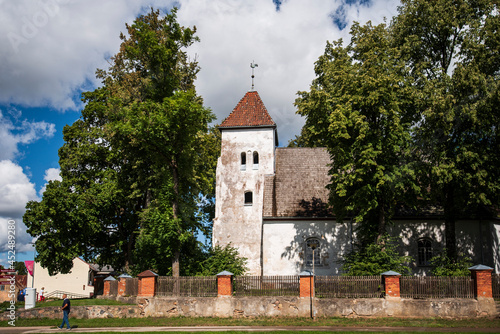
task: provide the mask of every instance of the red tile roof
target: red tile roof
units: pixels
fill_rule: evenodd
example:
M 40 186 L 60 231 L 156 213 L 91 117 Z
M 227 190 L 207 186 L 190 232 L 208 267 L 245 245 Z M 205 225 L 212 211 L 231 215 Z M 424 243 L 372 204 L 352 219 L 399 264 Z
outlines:
M 231 113 L 222 123 L 219 127 L 221 128 L 228 127 L 237 127 L 260 126 L 271 126 L 275 127 L 276 123 L 272 119 L 268 112 L 257 91 L 248 91 Z

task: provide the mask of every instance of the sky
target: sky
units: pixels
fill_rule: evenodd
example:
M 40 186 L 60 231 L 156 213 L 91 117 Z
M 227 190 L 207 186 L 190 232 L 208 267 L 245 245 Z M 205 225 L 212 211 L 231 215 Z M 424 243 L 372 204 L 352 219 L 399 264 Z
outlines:
M 327 42 L 340 39 L 349 42 L 349 29 L 353 22 L 380 24 L 397 14 L 398 0 L 180 0 L 175 1 L 145 0 L 0 0 L 0 264 L 9 267 L 9 230 L 15 229 L 15 261 L 33 260 L 34 255 L 33 238 L 27 234 L 22 219 L 27 201 L 40 201 L 47 181 L 59 179 L 58 149 L 64 144 L 62 132 L 65 125 L 70 125 L 79 118 L 83 105 L 80 98 L 82 92 L 95 90 L 101 83 L 95 78 L 95 69 L 107 69 L 109 58 L 118 52 L 121 32 L 126 32 L 125 23 L 132 23 L 135 17 L 153 8 L 167 11 L 174 6 L 179 7 L 178 20 L 182 26 L 196 27 L 200 41 L 186 50 L 192 59 L 197 59 L 201 68 L 196 84 L 197 91 L 217 117 L 216 123 L 220 123 L 233 109 L 251 87 L 251 62 L 259 65 L 254 70 L 254 84 L 268 111 L 278 127 L 279 146 L 284 146 L 299 133 L 304 121 L 296 112 L 294 104 L 298 91 L 307 91 L 314 77 L 314 63 L 323 52 Z

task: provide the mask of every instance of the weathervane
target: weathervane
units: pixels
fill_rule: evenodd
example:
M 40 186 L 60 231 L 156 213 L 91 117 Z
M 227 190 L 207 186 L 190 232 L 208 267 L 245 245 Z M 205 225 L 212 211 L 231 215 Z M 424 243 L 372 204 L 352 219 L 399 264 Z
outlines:
M 257 65 L 259 64 L 255 64 L 254 61 L 250 64 L 250 66 L 252 69 L 252 77 L 251 75 L 252 81 L 252 87 L 251 89 L 253 92 L 254 88 L 254 68 L 259 66 Z

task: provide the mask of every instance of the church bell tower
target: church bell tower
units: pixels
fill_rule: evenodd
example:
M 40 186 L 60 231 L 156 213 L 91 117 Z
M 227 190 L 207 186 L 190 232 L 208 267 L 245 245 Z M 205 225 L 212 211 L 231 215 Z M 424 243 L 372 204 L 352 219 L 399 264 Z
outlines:
M 248 258 L 249 275 L 262 275 L 262 230 L 264 179 L 265 175 L 274 174 L 274 163 L 275 149 L 278 143 L 276 125 L 267 111 L 257 91 L 252 90 L 246 93 L 231 113 L 222 123 L 219 127 L 221 134 L 221 155 L 218 159 L 216 175 L 216 192 L 215 215 L 213 227 L 213 244 L 224 246 L 230 243 L 238 249 L 240 256 Z

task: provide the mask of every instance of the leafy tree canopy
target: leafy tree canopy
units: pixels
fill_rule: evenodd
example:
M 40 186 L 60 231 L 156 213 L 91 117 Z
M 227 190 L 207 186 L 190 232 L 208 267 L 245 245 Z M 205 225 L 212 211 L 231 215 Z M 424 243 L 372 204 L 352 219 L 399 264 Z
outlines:
M 300 92 L 296 104 L 299 113 L 307 118 L 302 133 L 306 138 L 300 137 L 309 144 L 326 146 L 331 156 L 330 203 L 339 221 L 352 214 L 357 222 L 363 222 L 368 243 L 382 236 L 393 214 L 396 202 L 419 191 L 411 161 L 411 127 L 413 119 L 414 101 L 419 93 L 413 89 L 412 80 L 402 56 L 402 51 L 392 46 L 392 40 L 386 25 L 373 26 L 369 22 L 365 27 L 355 23 L 351 30 L 351 43 L 344 47 L 341 40 L 327 44 L 325 52 L 316 63 L 315 70 L 317 78 L 313 82 L 309 92 Z
M 97 70 L 97 77 L 103 81 L 103 87 L 83 94 L 84 108 L 80 119 L 63 130 L 65 143 L 59 151 L 62 181 L 50 181 L 41 202 L 28 202 L 24 220 L 30 234 L 37 237 L 37 260 L 52 273 L 70 271 L 73 257 L 81 256 L 86 260 L 135 272 L 146 269 L 156 270 L 160 274 L 180 274 L 180 261 L 194 254 L 198 243 L 193 242 L 195 234 L 209 230 L 209 218 L 213 204 L 216 159 L 218 155 L 218 136 L 207 125 L 215 118 L 210 110 L 202 106 L 202 99 L 195 92 L 194 81 L 199 68 L 196 62 L 188 59 L 184 49 L 198 40 L 194 29 L 181 27 L 176 20 L 176 9 L 164 16 L 152 9 L 149 13 L 138 17 L 132 25 L 126 25 L 127 34 L 121 34 L 122 43 L 118 54 L 112 57 L 109 70 Z

